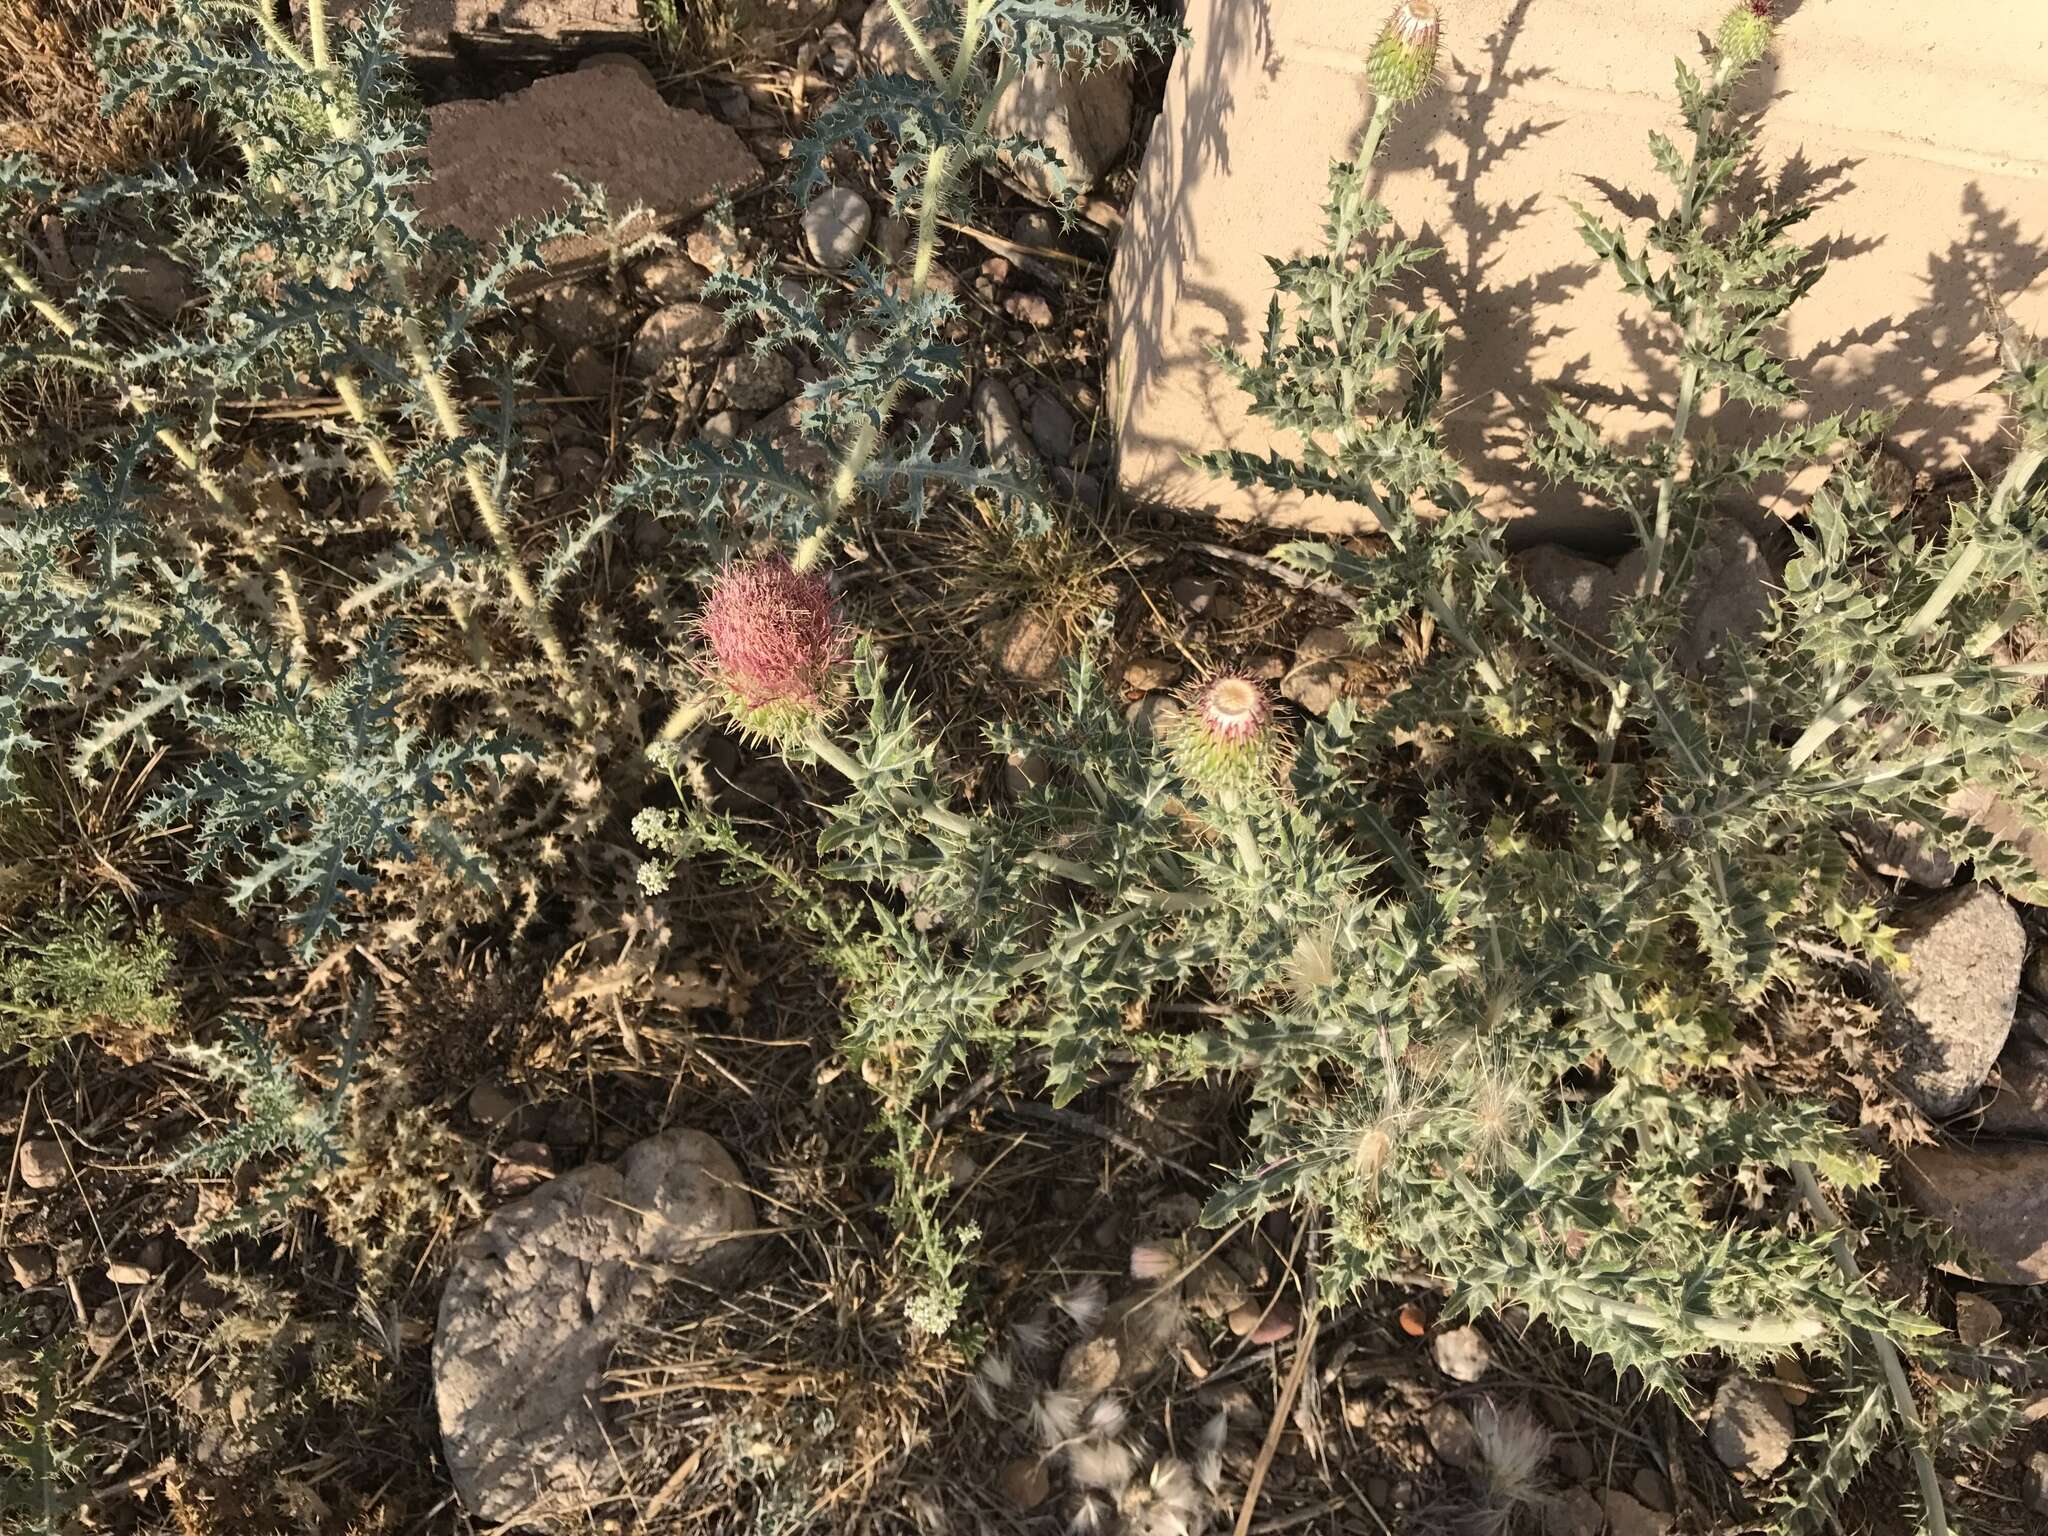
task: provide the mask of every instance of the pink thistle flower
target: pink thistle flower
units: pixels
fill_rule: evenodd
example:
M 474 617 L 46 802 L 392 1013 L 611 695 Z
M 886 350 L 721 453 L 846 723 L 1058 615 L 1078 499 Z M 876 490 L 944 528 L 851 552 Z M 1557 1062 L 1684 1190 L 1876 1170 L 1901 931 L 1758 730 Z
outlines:
M 707 671 L 742 727 L 777 742 L 792 739 L 828 712 L 852 644 L 824 576 L 797 572 L 780 553 L 742 563 L 729 563 L 716 577 L 697 626 L 709 652 Z
M 1236 674 L 1224 674 L 1212 680 L 1198 693 L 1194 715 L 1201 729 L 1217 743 L 1234 747 L 1250 741 L 1265 732 L 1273 717 L 1273 699 L 1262 684 L 1251 678 Z

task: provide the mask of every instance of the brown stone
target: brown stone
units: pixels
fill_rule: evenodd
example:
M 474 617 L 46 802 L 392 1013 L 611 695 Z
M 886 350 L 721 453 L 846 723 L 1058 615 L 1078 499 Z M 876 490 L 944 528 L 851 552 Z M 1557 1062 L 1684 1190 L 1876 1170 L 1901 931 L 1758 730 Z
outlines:
M 722 1145 L 699 1132 L 666 1131 L 631 1148 L 620 1163 L 585 1166 L 494 1213 L 459 1249 L 441 1300 L 433 1354 L 433 1376 L 445 1456 L 452 1480 L 471 1514 L 493 1521 L 567 1513 L 617 1486 L 616 1435 L 600 1390 L 603 1372 L 617 1339 L 646 1316 L 670 1274 L 684 1270 L 701 1282 L 730 1284 L 740 1273 L 749 1245 L 736 1237 L 753 1225 L 752 1203 L 738 1169 Z
M 1905 962 L 1903 972 L 1885 979 L 1891 997 L 1884 1027 L 1888 1040 L 1900 1053 L 1899 1085 L 1930 1115 L 1956 1114 L 1971 1102 L 2004 1047 L 2013 1023 L 2026 944 L 2025 930 L 2010 904 L 1991 886 L 1972 884 L 1909 908 L 1897 919 L 1901 932 L 1896 948 Z
M 1718 10 L 1599 0 L 1547 6 L 1520 0 L 1465 0 L 1443 8 L 1442 88 L 1404 112 L 1390 133 L 1375 194 L 1394 212 L 1393 234 L 1443 248 L 1420 284 L 1448 313 L 1447 436 L 1493 511 L 1540 513 L 1549 529 L 1613 528 L 1611 513 L 1543 480 L 1523 450 L 1549 387 L 1628 438 L 1668 430 L 1668 416 L 1640 408 L 1646 389 L 1668 399 L 1667 357 L 1639 349 L 1641 310 L 1591 258 L 1578 233 L 1575 199 L 1610 217 L 1606 188 L 1669 197 L 1645 142 L 1649 130 L 1677 133 L 1672 58 L 1698 66 L 1695 37 Z M 1939 471 L 1998 444 L 2006 427 L 1994 338 L 1975 320 L 1973 262 L 2048 245 L 2048 64 L 2038 8 L 1999 0 L 1872 0 L 1786 8 L 1772 56 L 1742 100 L 1761 106 L 1766 183 L 1822 205 L 1802 237 L 1837 246 L 1825 280 L 1790 314 L 1785 345 L 1811 414 L 1873 405 L 1900 411 L 1896 442 L 1921 468 Z M 1183 462 L 1183 453 L 1234 447 L 1262 453 L 1272 440 L 1207 354 L 1214 342 L 1253 343 L 1274 287 L 1268 261 L 1320 248 L 1329 162 L 1351 156 L 1372 107 L 1363 68 L 1388 6 L 1271 0 L 1249 25 L 1237 0 L 1190 0 L 1183 18 L 1191 36 L 1174 59 L 1111 276 L 1111 338 L 1123 486 L 1132 499 L 1345 531 L 1371 526 L 1364 508 L 1239 489 Z M 2023 328 L 2048 326 L 2048 290 L 2015 269 L 1998 286 Z
M 669 106 L 650 85 L 628 70 L 612 68 L 556 74 L 495 102 L 459 101 L 431 108 L 427 153 L 429 176 L 416 193 L 426 223 L 454 227 L 477 241 L 490 242 L 508 222 L 538 217 L 566 206 L 570 197 L 561 175 L 604 186 L 614 213 L 642 205 L 664 224 L 708 209 L 721 192 L 741 192 L 760 182 L 763 168 L 732 129 L 699 112 Z M 601 253 L 604 244 L 597 236 L 571 236 L 550 243 L 547 257 L 557 265 Z
M 2048 1045 L 2028 1034 L 2014 1033 L 2000 1056 L 1996 1069 L 1996 1092 L 1982 1112 L 1977 1128 L 1986 1135 L 2048 1138 Z
M 1918 1209 L 1948 1227 L 1953 1236 L 1965 1244 L 1981 1268 L 1981 1278 L 2012 1284 L 2048 1284 L 2048 1143 L 1988 1142 L 1967 1148 L 1940 1146 L 1916 1148 L 1900 1157 L 1897 1168 L 1905 1194 Z

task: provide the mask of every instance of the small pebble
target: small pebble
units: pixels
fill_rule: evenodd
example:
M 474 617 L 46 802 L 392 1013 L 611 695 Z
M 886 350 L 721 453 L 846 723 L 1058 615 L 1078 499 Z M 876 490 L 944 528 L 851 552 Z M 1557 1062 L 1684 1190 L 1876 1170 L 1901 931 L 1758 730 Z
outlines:
M 482 1126 L 497 1126 L 512 1118 L 521 1107 L 518 1099 L 500 1085 L 489 1081 L 478 1084 L 467 1097 L 467 1109 L 472 1120 Z
M 26 1290 L 45 1284 L 55 1276 L 55 1256 L 47 1246 L 32 1243 L 15 1246 L 8 1251 L 9 1268 L 17 1284 Z
M 1043 1503 L 1050 1494 L 1050 1476 L 1042 1460 L 1032 1457 L 1019 1457 L 1007 1462 L 1001 1472 L 999 1482 L 1005 1498 L 1018 1509 L 1031 1510 Z
M 1432 1342 L 1432 1353 L 1439 1370 L 1453 1380 L 1463 1383 L 1477 1383 L 1486 1373 L 1492 1364 L 1490 1350 L 1483 1335 L 1474 1327 L 1464 1326 L 1438 1335 Z
M 490 1192 L 501 1198 L 511 1198 L 530 1192 L 553 1175 L 553 1156 L 545 1145 L 528 1140 L 510 1143 L 490 1170 Z
M 1037 329 L 1047 329 L 1055 323 L 1055 317 L 1051 304 L 1041 295 L 1024 293 L 1012 293 L 1003 299 L 1002 308 L 1011 318 Z
M 18 1168 L 21 1179 L 29 1189 L 43 1191 L 53 1189 L 64 1183 L 69 1176 L 69 1166 L 61 1147 L 56 1141 L 48 1139 L 33 1139 L 23 1142 L 18 1157 Z
M 106 1266 L 105 1273 L 109 1282 L 119 1286 L 138 1286 L 146 1284 L 155 1277 L 152 1270 L 140 1263 L 132 1261 L 113 1261 Z
M 1184 671 L 1181 662 L 1171 657 L 1152 655 L 1136 657 L 1125 666 L 1122 676 L 1125 687 L 1147 692 L 1170 688 L 1180 680 Z
M 848 188 L 831 187 L 820 192 L 803 211 L 801 222 L 806 248 L 817 263 L 828 270 L 841 270 L 852 264 L 866 240 L 872 220 L 872 211 L 861 195 Z

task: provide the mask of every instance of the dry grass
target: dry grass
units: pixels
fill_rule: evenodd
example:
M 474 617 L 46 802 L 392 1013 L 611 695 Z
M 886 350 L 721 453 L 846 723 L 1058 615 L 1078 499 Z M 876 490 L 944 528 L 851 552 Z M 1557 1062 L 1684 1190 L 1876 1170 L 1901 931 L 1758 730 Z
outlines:
M 0 152 L 27 153 L 66 180 L 84 180 L 135 169 L 157 156 L 182 128 L 137 105 L 109 120 L 100 113 L 101 84 L 91 58 L 92 41 L 102 29 L 124 17 L 152 9 L 147 0 L 0 0 Z

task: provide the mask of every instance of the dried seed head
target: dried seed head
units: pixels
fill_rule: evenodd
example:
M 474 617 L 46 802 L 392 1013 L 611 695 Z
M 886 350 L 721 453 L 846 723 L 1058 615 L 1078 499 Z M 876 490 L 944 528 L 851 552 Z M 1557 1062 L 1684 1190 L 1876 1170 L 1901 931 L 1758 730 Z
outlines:
M 1075 1484 L 1083 1489 L 1100 1489 L 1113 1494 L 1121 1493 L 1130 1483 L 1136 1471 L 1136 1458 L 1130 1447 L 1117 1440 L 1078 1440 L 1067 1448 L 1068 1470 Z
M 1132 1246 L 1130 1258 L 1130 1275 L 1135 1280 L 1148 1280 L 1161 1279 L 1173 1273 L 1178 1260 L 1174 1247 L 1157 1243 L 1142 1243 Z
M 1224 673 L 1198 685 L 1188 697 L 1169 738 L 1176 766 L 1193 785 L 1214 798 L 1241 797 L 1272 787 L 1282 761 L 1283 733 L 1275 715 L 1274 698 L 1262 682 L 1239 674 Z
M 1723 59 L 1732 70 L 1739 73 L 1750 68 L 1763 58 L 1773 38 L 1775 23 L 1773 0 L 1738 0 L 1724 16 L 1717 32 L 1717 43 Z
M 1084 1334 L 1093 1333 L 1101 1324 L 1107 1305 L 1106 1289 L 1100 1277 L 1089 1276 L 1054 1297 L 1054 1304 L 1069 1317 L 1076 1327 Z
M 727 564 L 713 583 L 697 627 L 709 653 L 706 671 L 741 730 L 779 745 L 791 744 L 831 712 L 852 646 L 824 576 L 797 572 L 780 553 L 747 562 Z
M 1423 96 L 1434 83 L 1439 34 L 1438 10 L 1432 0 L 1402 0 L 1389 18 L 1367 58 L 1367 81 L 1375 96 L 1402 106 Z

